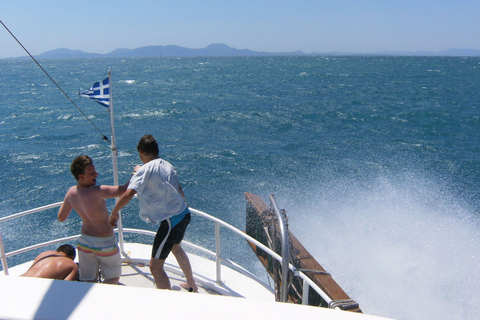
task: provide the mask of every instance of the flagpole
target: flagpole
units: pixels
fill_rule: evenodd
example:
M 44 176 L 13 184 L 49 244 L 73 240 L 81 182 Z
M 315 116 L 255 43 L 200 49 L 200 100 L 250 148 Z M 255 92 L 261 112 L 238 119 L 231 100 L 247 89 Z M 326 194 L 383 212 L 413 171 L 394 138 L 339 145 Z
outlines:
M 108 72 L 109 84 L 109 111 L 111 130 L 111 146 L 113 162 L 113 167 L 114 185 L 117 186 L 119 185 L 118 176 L 118 169 L 117 158 L 118 150 L 116 146 L 116 142 L 114 122 L 113 101 L 113 86 L 111 76 L 111 71 L 110 67 Z M 120 248 L 121 254 L 125 255 L 124 249 L 123 228 L 122 226 L 121 211 L 119 213 L 119 219 L 117 223 L 118 227 L 118 232 Z M 114 202 L 118 203 L 119 197 L 116 197 Z

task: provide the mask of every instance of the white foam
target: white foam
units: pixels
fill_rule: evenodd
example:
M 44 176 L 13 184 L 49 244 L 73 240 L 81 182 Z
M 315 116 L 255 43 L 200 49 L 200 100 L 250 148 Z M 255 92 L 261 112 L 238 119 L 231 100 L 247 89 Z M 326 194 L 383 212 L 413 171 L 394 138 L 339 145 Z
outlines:
M 366 313 L 402 319 L 474 319 L 480 314 L 478 291 L 480 284 L 480 228 L 477 215 L 473 211 L 432 182 L 413 177 L 398 179 L 376 179 L 357 188 L 347 181 L 333 183 L 312 191 L 313 200 L 299 207 L 298 211 L 288 210 L 292 230 L 308 249 L 352 298 L 359 302 L 362 309 Z M 293 206 L 295 199 L 291 199 L 285 207 Z

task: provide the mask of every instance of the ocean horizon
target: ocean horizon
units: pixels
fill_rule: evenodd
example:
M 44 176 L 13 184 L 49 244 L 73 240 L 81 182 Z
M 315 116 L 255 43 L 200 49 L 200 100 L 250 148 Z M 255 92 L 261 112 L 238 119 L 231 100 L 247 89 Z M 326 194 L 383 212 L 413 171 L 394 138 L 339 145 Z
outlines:
M 59 48 L 47 51 L 33 57 L 41 59 L 106 58 L 159 57 L 211 57 L 266 56 L 378 56 L 399 56 L 454 57 L 476 57 L 480 56 L 480 50 L 474 49 L 469 49 L 453 48 L 437 51 L 409 51 L 387 50 L 372 52 L 353 52 L 339 51 L 317 52 L 306 52 L 298 50 L 287 52 L 276 52 L 256 51 L 248 49 L 238 49 L 222 43 L 216 43 L 208 45 L 204 48 L 188 48 L 175 45 L 153 45 L 131 49 L 125 48 L 119 48 L 107 53 L 95 53 L 65 48 Z M 6 59 L 29 59 L 31 58 L 27 55 L 21 57 L 5 58 Z

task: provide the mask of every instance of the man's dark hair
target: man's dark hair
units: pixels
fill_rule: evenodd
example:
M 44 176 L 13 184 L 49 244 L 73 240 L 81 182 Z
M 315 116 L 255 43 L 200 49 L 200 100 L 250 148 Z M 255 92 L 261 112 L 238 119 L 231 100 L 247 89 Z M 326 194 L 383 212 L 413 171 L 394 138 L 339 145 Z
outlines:
M 70 257 L 73 261 L 74 260 L 76 256 L 76 252 L 74 247 L 69 244 L 64 244 L 57 248 L 56 252 L 62 252 L 66 254 L 69 259 Z
M 85 173 L 85 168 L 89 165 L 93 163 L 92 159 L 89 157 L 85 155 L 81 155 L 81 156 L 76 157 L 71 164 L 70 168 L 72 174 L 78 182 L 79 179 L 79 175 Z
M 158 145 L 155 139 L 152 135 L 144 135 L 140 140 L 137 146 L 137 150 L 142 152 L 143 153 L 148 156 L 152 155 L 156 157 L 158 157 L 159 151 Z

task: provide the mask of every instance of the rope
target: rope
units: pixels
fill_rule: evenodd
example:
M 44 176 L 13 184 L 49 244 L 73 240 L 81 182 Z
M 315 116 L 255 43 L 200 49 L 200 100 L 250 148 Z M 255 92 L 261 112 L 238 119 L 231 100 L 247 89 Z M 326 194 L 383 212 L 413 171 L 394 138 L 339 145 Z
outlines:
M 100 134 L 101 135 L 103 140 L 110 142 L 109 140 L 95 125 L 83 112 L 74 102 L 63 90 L 46 71 L 30 53 L 23 45 L 8 28 L 0 19 L 0 22 L 4 27 L 17 42 L 32 59 L 48 77 L 57 87 L 65 96 L 77 109 L 91 124 Z

